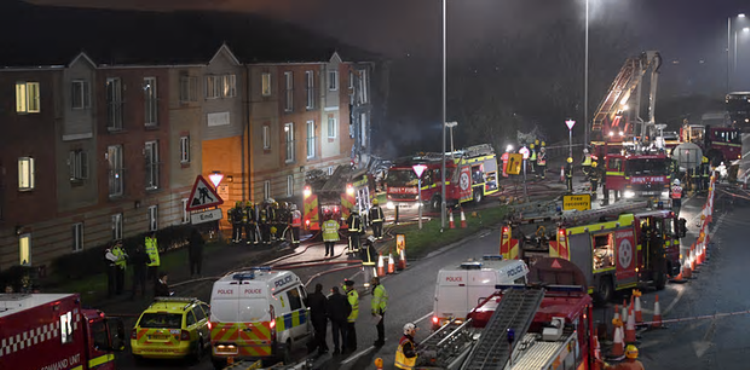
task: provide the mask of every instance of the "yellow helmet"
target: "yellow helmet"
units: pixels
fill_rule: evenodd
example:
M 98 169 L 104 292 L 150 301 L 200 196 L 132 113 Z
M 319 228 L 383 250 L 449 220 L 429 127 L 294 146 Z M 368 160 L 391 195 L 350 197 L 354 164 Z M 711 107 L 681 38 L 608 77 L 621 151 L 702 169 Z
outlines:
M 377 206 L 379 203 L 378 199 L 376 198 L 374 198 L 372 202 L 372 205 Z
M 626 347 L 626 357 L 629 359 L 637 359 L 638 357 L 639 352 L 638 348 L 634 345 L 631 344 Z
M 250 201 L 246 201 L 246 207 L 252 207 L 252 202 Z
M 242 204 L 242 202 L 240 201 L 236 201 L 235 207 L 240 208 Z
M 567 163 L 572 163 L 573 161 L 574 160 L 570 157 L 567 158 Z
M 546 145 L 545 141 L 542 141 L 541 144 L 542 147 L 546 146 Z
M 595 160 L 594 162 L 591 163 L 593 164 L 591 164 L 593 168 L 596 168 L 598 164 L 597 163 Z
M 274 202 L 273 205 L 274 208 L 277 209 L 279 208 L 279 204 L 278 202 Z
M 702 163 L 708 163 L 708 158 L 705 156 L 703 156 L 702 161 Z
M 539 144 L 539 140 L 537 140 L 539 139 L 535 140 L 535 144 L 539 145 L 537 144 Z
M 535 145 L 534 144 L 530 144 L 530 149 L 534 149 L 535 147 Z
M 277 228 L 274 226 L 275 227 L 271 227 L 270 231 L 273 235 L 274 234 L 277 232 Z

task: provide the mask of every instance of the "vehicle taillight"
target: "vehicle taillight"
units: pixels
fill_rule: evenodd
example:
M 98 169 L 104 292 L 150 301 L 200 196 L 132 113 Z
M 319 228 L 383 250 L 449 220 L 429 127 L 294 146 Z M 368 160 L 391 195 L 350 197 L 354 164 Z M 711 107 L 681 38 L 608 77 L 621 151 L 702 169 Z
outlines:
M 311 196 L 311 190 L 310 186 L 305 186 L 303 192 L 304 199 L 305 198 Z
M 131 339 L 137 339 L 137 330 L 134 328 L 131 332 Z
M 435 316 L 432 318 L 433 324 L 437 325 L 439 320 L 440 319 L 436 316 Z
M 208 321 L 207 324 L 209 330 L 211 330 L 213 325 L 212 322 Z
M 276 340 L 276 329 L 275 331 L 276 322 L 275 311 L 273 305 L 269 305 L 269 312 L 271 321 L 270 322 L 271 336 L 271 340 L 274 341 Z
M 181 331 L 180 340 L 183 341 L 190 341 L 190 334 L 187 330 L 183 330 Z

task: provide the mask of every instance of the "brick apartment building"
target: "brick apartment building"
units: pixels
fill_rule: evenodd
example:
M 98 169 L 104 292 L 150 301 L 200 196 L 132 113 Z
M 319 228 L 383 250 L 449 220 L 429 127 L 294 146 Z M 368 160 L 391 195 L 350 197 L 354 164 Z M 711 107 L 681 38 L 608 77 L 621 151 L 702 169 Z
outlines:
M 103 44 L 90 38 L 59 35 L 68 42 L 52 46 L 49 39 L 28 47 L 11 44 L 16 53 L 0 56 L 0 122 L 6 129 L 0 140 L 0 272 L 16 264 L 49 268 L 56 257 L 103 245 L 119 239 L 190 222 L 184 206 L 196 176 L 220 172 L 225 176 L 220 190 L 226 211 L 235 201 L 251 199 L 257 203 L 268 197 L 299 202 L 306 172 L 315 169 L 332 169 L 368 154 L 371 125 L 370 76 L 380 71 L 377 63 L 325 44 L 313 47 L 306 41 L 297 43 L 281 38 L 260 46 L 240 37 L 212 40 L 175 31 L 175 27 L 195 26 L 194 15 L 162 22 L 163 14 L 112 12 L 107 22 L 119 30 L 132 23 L 150 29 L 144 33 L 160 37 L 139 38 L 126 31 Z M 100 18 L 104 15 L 76 9 L 71 16 L 77 19 Z M 70 14 L 58 10 L 53 13 L 63 22 Z M 35 18 L 35 8 L 26 15 Z

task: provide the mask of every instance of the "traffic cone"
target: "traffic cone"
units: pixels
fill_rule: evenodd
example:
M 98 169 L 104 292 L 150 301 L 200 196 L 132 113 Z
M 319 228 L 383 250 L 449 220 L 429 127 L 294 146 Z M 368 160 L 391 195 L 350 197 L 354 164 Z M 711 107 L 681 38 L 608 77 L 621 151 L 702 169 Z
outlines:
M 625 329 L 625 342 L 629 344 L 637 342 L 636 341 L 635 319 L 634 314 L 632 308 L 628 315 L 628 320 Z
M 401 248 L 400 250 L 398 264 L 398 270 L 405 270 L 407 266 L 405 252 L 405 248 Z
M 635 322 L 638 326 L 639 325 L 643 323 L 642 315 L 641 298 L 642 294 L 640 290 L 635 290 L 634 289 L 633 294 L 635 297 Z
M 455 224 L 452 212 L 453 211 L 449 208 L 448 210 L 449 214 L 449 228 L 451 229 L 455 229 Z
M 388 274 L 392 274 L 395 273 L 395 263 L 391 252 L 389 252 L 388 257 Z
M 374 361 L 374 365 L 375 365 L 377 370 L 383 370 L 383 362 L 382 358 L 376 358 Z
M 601 355 L 601 347 L 599 342 L 598 333 L 598 332 L 595 328 L 593 337 L 594 345 L 593 344 L 594 352 L 594 357 L 595 359 L 594 363 L 593 370 L 601 370 L 600 362 L 595 360 L 601 360 L 602 360 Z
M 690 257 L 691 259 L 691 255 L 688 251 L 688 257 L 682 267 L 682 275 L 683 275 L 685 279 L 691 279 L 692 277 L 692 271 Z
M 614 314 L 614 316 L 612 322 L 619 321 L 617 320 L 621 321 L 620 315 L 619 311 L 620 311 L 619 305 L 615 305 Z M 613 326 L 613 331 L 612 338 L 615 338 L 617 333 L 617 326 Z
M 614 342 L 610 353 L 611 357 L 622 357 L 624 354 L 624 345 L 623 330 L 622 326 L 623 324 L 620 319 L 613 319 L 612 321 L 615 328 Z
M 379 253 L 378 261 L 377 266 L 377 275 L 378 277 L 382 277 L 386 275 L 386 272 L 384 263 L 382 253 Z
M 655 300 L 654 309 L 654 311 L 651 328 L 661 328 L 662 324 L 662 318 L 659 301 L 659 297 L 657 293 Z
M 460 208 L 460 212 L 461 228 L 467 228 L 467 224 L 464 212 L 462 208 Z

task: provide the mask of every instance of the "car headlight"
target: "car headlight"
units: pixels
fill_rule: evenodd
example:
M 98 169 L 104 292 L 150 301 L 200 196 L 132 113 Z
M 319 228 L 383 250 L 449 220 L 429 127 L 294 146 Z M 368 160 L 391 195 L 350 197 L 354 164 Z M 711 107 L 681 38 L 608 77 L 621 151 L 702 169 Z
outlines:
M 395 209 L 395 206 L 393 202 L 389 201 L 386 204 L 386 208 L 389 209 Z
M 624 193 L 624 197 L 627 198 L 631 198 L 635 197 L 635 193 L 634 192 L 630 190 L 626 190 Z

